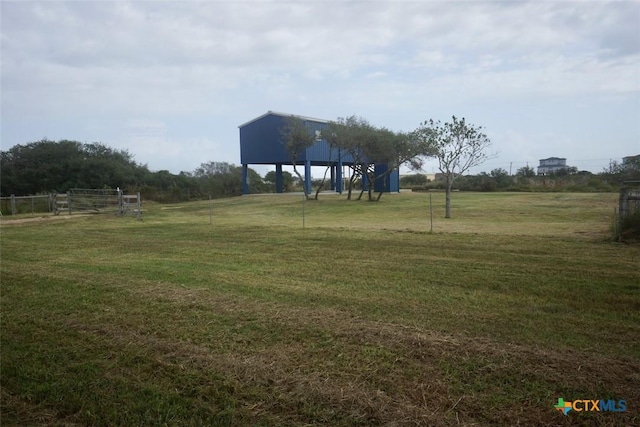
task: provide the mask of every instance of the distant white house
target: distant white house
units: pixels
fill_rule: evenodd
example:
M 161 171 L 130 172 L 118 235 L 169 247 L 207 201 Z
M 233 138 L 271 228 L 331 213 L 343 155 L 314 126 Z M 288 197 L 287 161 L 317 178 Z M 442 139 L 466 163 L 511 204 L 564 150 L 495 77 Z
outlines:
M 640 155 L 637 155 L 633 156 L 628 156 L 623 158 L 622 161 L 622 167 L 625 169 L 640 169 Z
M 546 159 L 539 159 L 539 165 L 537 168 L 537 175 L 544 175 L 560 171 L 560 170 L 567 169 L 566 158 L 551 157 Z

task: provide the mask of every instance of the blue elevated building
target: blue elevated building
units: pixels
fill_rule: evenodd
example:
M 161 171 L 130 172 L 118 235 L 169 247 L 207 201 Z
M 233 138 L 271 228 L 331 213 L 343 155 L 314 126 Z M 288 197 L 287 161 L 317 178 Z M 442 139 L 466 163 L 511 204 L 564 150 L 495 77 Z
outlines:
M 296 160 L 296 165 L 304 165 L 305 186 L 307 193 L 311 193 L 311 166 L 322 166 L 331 168 L 331 189 L 341 193 L 343 189 L 343 166 L 353 167 L 354 163 L 352 156 L 344 151 L 337 149 L 332 150 L 327 142 L 320 138 L 320 131 L 327 127 L 329 121 L 308 117 L 270 111 L 239 126 L 243 187 L 243 193 L 248 194 L 247 170 L 250 164 L 262 164 L 275 165 L 276 171 L 276 192 L 283 193 L 282 165 L 294 165 L 281 140 L 281 129 L 286 125 L 285 120 L 289 117 L 294 117 L 302 120 L 310 132 L 314 132 L 318 135 L 317 142 L 302 153 Z M 399 171 L 397 170 L 387 176 L 386 188 L 383 181 L 374 183 L 374 191 L 380 191 L 384 188 L 389 192 L 399 192 Z M 375 165 L 376 175 L 384 172 L 386 165 Z

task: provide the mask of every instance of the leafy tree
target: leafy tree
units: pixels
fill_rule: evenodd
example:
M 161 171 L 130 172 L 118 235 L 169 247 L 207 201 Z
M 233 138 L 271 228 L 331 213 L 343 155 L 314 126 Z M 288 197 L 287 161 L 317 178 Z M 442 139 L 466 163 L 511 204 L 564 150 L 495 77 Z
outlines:
M 423 165 L 418 159 L 429 154 L 428 149 L 422 144 L 420 139 L 414 137 L 413 135 L 401 132 L 394 132 L 385 128 L 381 128 L 375 130 L 371 138 L 363 148 L 365 156 L 371 159 L 376 164 L 384 164 L 388 168 L 382 173 L 375 176 L 375 168 L 371 167 L 366 169 L 368 174 L 369 188 L 369 200 L 372 200 L 372 193 L 373 183 L 380 179 L 384 184 L 376 199 L 379 200 L 386 189 L 386 178 L 395 171 L 402 165 L 408 162 L 412 162 L 413 167 L 418 168 Z
M 430 147 L 422 140 L 414 135 L 401 132 L 395 132 L 386 128 L 377 128 L 361 117 L 351 116 L 329 123 L 327 130 L 323 133 L 331 144 L 349 153 L 354 160 L 354 171 L 349 182 L 347 199 L 350 199 L 353 186 L 356 180 L 361 177 L 366 176 L 368 183 L 368 200 L 374 200 L 373 194 L 374 183 L 379 180 L 386 184 L 387 177 L 406 163 L 410 163 L 416 168 L 421 167 L 422 158 L 431 155 Z M 376 175 L 375 164 L 384 164 L 388 168 L 383 172 Z M 379 200 L 386 189 L 384 187 L 375 200 Z M 363 188 L 358 199 L 360 199 L 365 189 Z
M 422 174 L 410 174 L 412 175 L 407 175 L 400 177 L 400 182 L 401 186 L 410 187 L 417 186 L 421 186 L 427 184 L 428 180 L 426 175 Z
M 145 178 L 141 191 L 144 198 L 154 200 L 160 202 L 172 203 L 186 201 L 190 200 L 193 192 L 194 197 L 199 194 L 191 189 L 195 189 L 194 178 L 188 175 L 183 173 L 176 175 L 167 170 L 161 170 L 154 172 L 149 172 Z
M 496 168 L 498 169 L 493 169 L 490 173 L 490 175 L 494 180 L 496 184 L 497 188 L 505 188 L 509 186 L 513 182 L 512 179 L 507 171 L 501 168 Z
M 194 177 L 199 178 L 209 176 L 229 174 L 233 172 L 238 166 L 225 162 L 221 162 L 209 161 L 211 162 L 202 163 L 194 172 Z
M 353 160 L 352 172 L 347 187 L 347 200 L 351 200 L 353 188 L 356 182 L 363 176 L 364 170 L 368 165 L 362 148 L 366 145 L 374 131 L 373 127 L 366 119 L 354 115 L 344 118 L 339 118 L 335 121 L 329 122 L 328 126 L 322 133 L 323 138 L 328 141 L 330 145 L 338 147 L 348 153 Z
M 213 162 L 203 163 L 194 173 L 182 172 L 176 175 L 166 170 L 150 172 L 146 165 L 138 165 L 127 151 L 115 150 L 100 143 L 83 144 L 75 141 L 62 140 L 58 142 L 45 140 L 22 145 L 17 145 L 6 151 L 0 152 L 0 182 L 2 195 L 23 195 L 57 191 L 63 192 L 73 188 L 114 188 L 119 187 L 129 192 L 140 191 L 144 198 L 163 202 L 179 202 L 207 196 L 220 197 L 241 194 L 241 167 L 224 162 Z M 252 192 L 264 192 L 266 187 L 258 173 L 249 168 Z
M 252 168 L 248 168 L 247 172 L 249 180 L 249 189 L 250 193 L 263 193 L 269 191 L 267 184 L 263 180 L 260 174 Z M 242 167 L 238 166 L 236 172 L 237 173 L 241 184 L 242 182 Z M 235 195 L 241 195 L 241 185 L 240 187 L 240 192 Z
M 516 176 L 519 177 L 528 178 L 532 178 L 536 176 L 536 175 L 535 171 L 533 167 L 526 166 L 519 168 L 516 172 Z
M 375 183 L 378 178 L 384 179 L 391 171 L 395 170 L 394 165 L 390 165 L 388 172 L 376 177 L 375 164 L 379 163 L 383 164 L 394 161 L 394 152 L 395 146 L 399 138 L 390 130 L 383 128 L 378 128 L 372 127 L 369 131 L 367 136 L 359 148 L 365 161 L 362 168 L 362 173 L 366 176 L 368 184 L 366 188 L 369 201 L 373 201 L 373 192 Z M 384 190 L 381 190 L 377 199 L 378 201 Z M 360 198 L 364 192 L 365 188 L 363 188 L 360 194 Z
M 303 183 L 304 178 L 297 168 L 297 163 L 298 159 L 307 149 L 316 143 L 316 136 L 305 124 L 304 120 L 294 116 L 285 117 L 285 124 L 280 130 L 280 139 L 289 155 L 293 166 L 294 172 Z M 303 189 L 305 198 L 309 199 L 309 194 L 306 187 L 303 184 Z
M 2 153 L 0 168 L 1 191 L 3 195 L 15 194 L 22 195 L 56 191 L 62 192 L 74 187 L 87 188 L 112 188 L 128 186 L 136 187 L 148 171 L 145 166 L 137 165 L 130 154 L 126 151 L 115 150 L 99 143 L 83 144 L 76 141 L 63 140 L 58 142 L 45 139 L 24 145 L 17 145 Z
M 491 157 L 485 153 L 486 149 L 491 146 L 490 139 L 483 133 L 483 128 L 467 124 L 464 118 L 458 119 L 452 115 L 452 121 L 443 124 L 439 121 L 429 120 L 421 123 L 414 133 L 417 138 L 421 139 L 423 144 L 431 148 L 432 152 L 439 162 L 439 170 L 444 175 L 445 183 L 445 218 L 451 218 L 451 192 L 454 181 L 471 168 L 479 165 Z
M 294 185 L 294 180 L 293 176 L 290 172 L 286 171 L 282 171 L 282 178 L 284 191 L 291 191 Z M 265 174 L 264 181 L 269 184 L 273 186 L 276 182 L 276 171 L 270 171 Z
M 625 162 L 612 161 L 607 169 L 603 170 L 602 174 L 606 180 L 617 184 L 625 181 L 640 180 L 640 155 L 627 158 Z
M 263 179 L 266 183 L 273 184 L 277 183 L 276 182 L 276 172 L 274 171 L 270 171 L 266 173 Z M 284 172 L 283 170 L 283 174 L 284 176 Z
M 208 195 L 214 198 L 236 196 L 242 194 L 242 168 L 231 163 L 210 161 L 202 164 L 193 173 L 194 178 L 199 182 L 201 195 Z M 262 178 L 255 170 L 248 168 L 250 191 L 254 193 L 264 192 L 266 188 Z
M 491 176 L 495 178 L 506 177 L 510 176 L 509 175 L 509 174 L 505 169 L 501 168 L 494 168 L 490 173 Z
M 241 173 L 237 172 L 238 167 L 226 162 L 219 162 L 212 161 L 201 164 L 193 173 L 194 177 L 198 180 L 201 192 L 214 198 L 237 195 L 241 194 Z
M 455 186 L 459 189 L 463 191 L 480 191 L 485 192 L 496 191 L 498 187 L 497 181 L 495 177 L 485 172 L 482 172 L 477 175 L 466 175 L 461 177 L 456 180 Z
M 74 141 L 64 141 L 56 142 L 45 139 L 24 145 L 17 145 L 11 148 L 7 152 L 3 152 L 1 169 L 2 195 L 16 194 L 22 195 L 53 191 L 66 191 L 71 187 L 77 187 L 78 172 L 83 160 L 82 145 Z

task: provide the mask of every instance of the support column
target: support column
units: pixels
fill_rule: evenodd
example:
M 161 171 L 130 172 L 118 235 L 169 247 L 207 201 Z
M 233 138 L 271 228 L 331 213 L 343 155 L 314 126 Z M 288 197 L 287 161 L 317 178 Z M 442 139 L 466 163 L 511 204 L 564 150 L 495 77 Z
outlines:
M 335 165 L 330 167 L 330 190 L 332 190 L 332 191 L 336 189 L 336 182 L 335 178 L 336 172 L 336 167 Z
M 248 165 L 243 163 L 242 168 L 242 190 L 243 194 L 249 194 L 249 188 L 248 183 L 249 185 L 248 170 Z
M 283 191 L 283 179 L 282 168 L 282 164 L 276 164 L 276 172 L 275 170 L 276 178 L 276 193 L 282 193 Z
M 374 191 L 378 192 L 389 191 L 389 179 L 388 175 L 377 179 L 374 183 Z M 385 164 L 374 164 L 374 177 L 378 177 L 384 174 L 388 171 L 388 166 Z
M 338 165 L 337 163 L 336 170 L 336 191 L 340 194 L 342 194 L 343 190 L 343 166 L 340 154 L 339 153 Z

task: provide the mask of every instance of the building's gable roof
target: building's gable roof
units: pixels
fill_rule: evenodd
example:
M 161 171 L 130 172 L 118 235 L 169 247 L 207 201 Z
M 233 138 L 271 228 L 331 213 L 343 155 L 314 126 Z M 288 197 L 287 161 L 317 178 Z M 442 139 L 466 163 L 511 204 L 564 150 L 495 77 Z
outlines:
M 540 162 L 548 160 L 566 160 L 566 158 L 552 157 L 551 157 L 544 159 L 540 159 Z
M 329 122 L 323 119 L 314 118 L 306 116 L 301 116 L 301 115 L 278 112 L 273 111 L 269 110 L 268 112 L 247 122 L 242 124 L 237 127 L 242 128 L 265 117 L 272 115 L 283 117 L 294 117 L 302 120 L 325 124 Z

